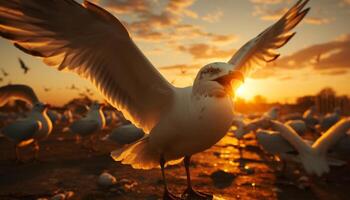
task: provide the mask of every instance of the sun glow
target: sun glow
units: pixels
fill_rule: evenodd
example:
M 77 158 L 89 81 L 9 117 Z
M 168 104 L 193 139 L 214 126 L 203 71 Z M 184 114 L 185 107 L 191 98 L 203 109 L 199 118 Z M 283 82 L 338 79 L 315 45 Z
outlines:
M 253 96 L 249 89 L 249 84 L 247 84 L 248 80 L 246 80 L 246 82 L 241 85 L 236 89 L 235 93 L 235 95 L 236 93 L 235 98 L 241 98 L 246 100 L 250 100 L 254 97 Z

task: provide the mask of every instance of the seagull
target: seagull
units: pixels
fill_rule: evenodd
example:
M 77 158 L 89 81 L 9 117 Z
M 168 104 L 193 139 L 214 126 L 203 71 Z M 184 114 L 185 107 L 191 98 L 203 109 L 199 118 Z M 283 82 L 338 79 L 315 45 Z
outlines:
M 40 102 L 33 90 L 29 86 L 23 85 L 10 85 L 6 86 L 0 87 L 0 106 L 4 105 L 12 98 L 23 100 L 34 106 L 31 111 L 26 118 L 18 120 L 2 128 L 1 131 L 2 134 L 15 143 L 16 161 L 22 162 L 20 156 L 18 148 L 34 143 L 35 157 L 33 158 L 38 159 L 39 147 L 38 141 L 44 139 L 51 133 L 52 129 L 52 123 L 47 114 L 48 105 Z
M 265 118 L 267 118 L 273 120 L 277 120 L 279 115 L 280 109 L 280 107 L 279 106 L 275 106 L 271 108 L 271 109 L 264 113 L 262 117 Z
M 314 130 L 316 125 L 320 122 L 319 121 L 317 117 L 316 116 L 316 106 L 311 106 L 310 108 L 303 113 L 303 120 L 304 120 L 306 124 L 309 129 Z
M 26 75 L 29 70 L 29 66 L 28 68 L 27 66 L 21 58 L 18 58 L 20 65 L 21 69 L 24 71 L 24 75 L 25 73 Z
M 94 134 L 100 131 L 104 128 L 106 123 L 104 115 L 102 110 L 103 106 L 103 105 L 96 102 L 94 102 L 91 107 L 89 111 L 85 117 L 74 122 L 69 127 L 72 132 L 82 137 L 89 137 L 90 145 L 91 143 L 91 148 L 94 148 L 93 144 L 94 142 Z
M 332 163 L 328 157 L 328 152 L 332 150 L 332 148 L 338 149 L 345 146 L 344 144 L 349 144 L 350 137 L 347 133 L 350 128 L 350 118 L 348 118 L 340 121 L 329 129 L 329 130 L 314 142 L 305 140 L 303 139 L 289 126 L 277 121 L 271 121 L 271 125 L 274 132 L 262 131 L 258 131 L 257 136 L 258 141 L 266 151 L 275 155 L 278 154 L 283 159 L 288 159 L 297 162 L 301 162 L 306 172 L 311 175 L 316 174 L 314 175 L 320 176 L 329 172 L 329 167 Z M 346 147 L 349 154 L 350 147 Z M 337 162 L 337 164 L 344 164 L 341 162 Z M 345 138 L 345 142 L 341 141 Z M 339 144 L 343 144 L 340 148 Z
M 50 88 L 44 87 L 44 91 L 46 92 L 50 92 L 52 90 Z
M 319 129 L 322 131 L 329 129 L 332 126 L 336 123 L 341 119 L 341 110 L 338 106 L 337 108 L 335 108 L 333 113 L 330 113 L 324 116 L 324 118 L 322 118 L 319 125 Z
M 133 143 L 139 140 L 144 137 L 145 133 L 143 131 L 132 124 L 126 124 L 128 125 L 123 125 L 113 130 L 105 139 L 115 142 L 122 145 L 129 144 Z
M 285 124 L 289 126 L 295 130 L 299 135 L 303 135 L 307 132 L 307 128 L 306 123 L 302 120 L 290 120 L 285 123 Z
M 188 186 L 183 196 L 189 199 L 207 199 L 213 195 L 196 192 L 192 187 L 189 168 L 191 156 L 207 149 L 223 138 L 231 125 L 233 116 L 233 106 L 232 97 L 236 88 L 242 84 L 244 80 L 250 73 L 272 61 L 276 60 L 279 56 L 276 50 L 286 44 L 295 34 L 292 30 L 305 16 L 310 8 L 304 9 L 309 0 L 300 0 L 278 21 L 251 40 L 238 50 L 228 62 L 218 62 L 207 64 L 200 69 L 194 81 L 193 86 L 182 88 L 173 87 L 156 69 L 137 47 L 126 29 L 120 21 L 110 13 L 102 8 L 88 1 L 80 4 L 72 0 L 43 2 L 35 0 L 8 0 L 0 2 L 0 9 L 5 12 L 0 12 L 0 35 L 5 38 L 11 40 L 17 48 L 28 54 L 43 58 L 45 63 L 60 70 L 68 70 L 76 73 L 92 82 L 112 106 L 121 111 L 126 118 L 145 132 L 147 136 L 135 143 L 110 153 L 114 160 L 130 165 L 134 168 L 149 169 L 160 166 L 163 178 L 164 194 L 164 199 L 175 199 L 179 198 L 168 190 L 165 174 L 165 166 L 179 163 L 184 160 Z M 56 12 L 47 12 L 51 10 Z

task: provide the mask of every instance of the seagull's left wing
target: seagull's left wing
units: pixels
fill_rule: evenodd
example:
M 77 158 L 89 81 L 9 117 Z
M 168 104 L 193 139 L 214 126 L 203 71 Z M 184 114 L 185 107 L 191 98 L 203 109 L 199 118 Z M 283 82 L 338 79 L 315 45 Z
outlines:
M 251 40 L 238 50 L 234 56 L 230 59 L 228 63 L 232 64 L 235 68 L 235 70 L 240 70 L 246 77 L 253 71 L 260 67 L 264 66 L 268 62 L 276 60 L 279 56 L 279 54 L 275 52 L 275 50 L 285 45 L 295 34 L 290 32 L 304 17 L 308 12 L 309 8 L 303 10 L 308 1 L 309 0 L 300 0 L 277 22 L 273 25 L 268 28 L 256 37 Z
M 131 39 L 127 31 L 120 21 L 103 9 L 87 1 L 81 5 L 73 0 L 0 0 L 0 35 L 13 41 L 16 47 L 29 54 L 36 56 L 43 57 L 46 64 L 57 67 L 59 70 L 68 69 L 91 81 L 113 106 L 124 113 L 125 117 L 148 133 L 158 121 L 162 112 L 172 104 L 173 88 L 160 74 L 137 47 Z
M 39 102 L 39 100 L 32 88 L 26 85 L 22 85 L 18 84 L 19 85 L 9 85 L 1 87 L 0 88 L 0 107 L 5 105 L 10 99 L 16 99 L 24 101 L 32 105 L 37 102 Z

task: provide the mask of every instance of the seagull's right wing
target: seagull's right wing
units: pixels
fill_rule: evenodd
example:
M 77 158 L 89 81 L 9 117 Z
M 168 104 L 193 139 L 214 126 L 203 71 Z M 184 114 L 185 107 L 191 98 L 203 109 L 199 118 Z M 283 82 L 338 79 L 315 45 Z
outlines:
M 291 32 L 291 31 L 305 16 L 308 12 L 310 8 L 304 9 L 304 8 L 308 1 L 309 0 L 299 0 L 281 19 L 258 35 L 258 36 L 252 39 L 236 52 L 236 54 L 230 59 L 228 63 L 232 64 L 235 68 L 235 70 L 239 70 L 246 76 L 258 68 L 263 66 L 267 63 L 276 60 L 280 55 L 275 51 L 284 45 L 296 34 Z
M 57 0 L 53 1 L 43 0 L 0 0 L 0 35 L 13 41 L 16 47 L 29 54 L 36 56 L 43 57 L 46 64 L 57 67 L 59 70 L 68 69 L 91 81 L 113 106 L 123 112 L 124 116 L 137 126 L 148 132 L 153 128 L 158 121 L 162 112 L 169 107 L 172 102 L 174 91 L 173 87 L 166 81 L 136 46 L 119 20 L 105 10 L 87 1 L 81 5 L 73 0 Z
M 19 85 L 9 85 L 1 87 L 0 88 L 0 107 L 4 105 L 11 99 L 16 99 L 24 101 L 32 105 L 37 102 L 39 102 L 39 100 L 32 88 L 26 85 L 22 85 L 18 84 Z
M 277 121 L 271 121 L 272 125 L 272 129 L 279 132 L 282 137 L 286 140 L 300 153 L 307 151 L 311 149 L 311 145 L 306 142 L 289 126 Z
M 318 152 L 323 153 L 327 153 L 333 145 L 337 144 L 341 139 L 346 137 L 347 136 L 347 132 L 350 128 L 350 118 L 346 119 L 344 119 L 340 121 L 334 125 L 325 133 L 313 144 L 313 148 L 315 148 Z

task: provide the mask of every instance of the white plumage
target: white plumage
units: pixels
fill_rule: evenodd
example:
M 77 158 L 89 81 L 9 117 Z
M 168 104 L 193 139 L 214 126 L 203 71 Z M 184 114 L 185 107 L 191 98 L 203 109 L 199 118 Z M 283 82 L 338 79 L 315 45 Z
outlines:
M 199 72 L 192 87 L 182 88 L 176 88 L 167 82 L 136 46 L 122 24 L 111 14 L 99 7 L 87 1 L 81 5 L 72 0 L 58 1 L 36 0 L 9 0 L 0 2 L 0 35 L 13 41 L 16 47 L 27 53 L 44 58 L 45 63 L 58 69 L 72 71 L 91 81 L 110 103 L 135 125 L 150 134 L 138 142 L 123 149 L 112 153 L 112 158 L 125 164 L 130 164 L 135 168 L 149 169 L 158 166 L 159 159 L 163 170 L 165 162 L 172 164 L 185 157 L 186 168 L 188 168 L 190 156 L 211 147 L 225 135 L 231 124 L 233 115 L 232 101 L 230 95 L 232 91 L 232 86 L 237 87 L 250 72 L 277 58 L 276 50 L 288 42 L 294 34 L 290 32 L 303 18 L 309 10 L 303 8 L 308 1 L 298 1 L 279 21 L 243 46 L 227 63 L 214 63 L 204 66 Z M 165 195 L 169 196 L 167 189 Z
M 339 149 L 349 142 L 349 137 L 347 134 L 350 128 L 350 118 L 342 120 L 333 126 L 324 134 L 314 142 L 305 140 L 303 139 L 289 126 L 276 121 L 272 121 L 272 129 L 278 132 L 258 131 L 257 136 L 258 141 L 264 148 L 264 149 L 273 154 L 279 154 L 283 159 L 294 158 L 295 161 L 301 162 L 306 172 L 310 174 L 315 174 L 319 176 L 325 173 L 329 172 L 329 167 L 332 163 L 329 162 L 328 156 L 328 152 L 334 149 Z M 294 152 L 298 153 L 296 157 L 292 155 L 287 155 Z
M 84 137 L 85 136 L 89 136 L 95 133 L 96 133 L 104 128 L 106 123 L 105 120 L 104 114 L 102 110 L 102 106 L 101 105 L 97 103 L 93 103 L 89 111 L 85 117 L 74 122 L 70 125 L 70 130 L 74 133 Z

